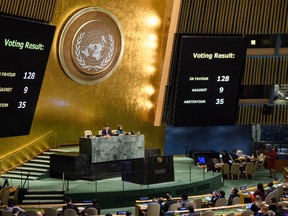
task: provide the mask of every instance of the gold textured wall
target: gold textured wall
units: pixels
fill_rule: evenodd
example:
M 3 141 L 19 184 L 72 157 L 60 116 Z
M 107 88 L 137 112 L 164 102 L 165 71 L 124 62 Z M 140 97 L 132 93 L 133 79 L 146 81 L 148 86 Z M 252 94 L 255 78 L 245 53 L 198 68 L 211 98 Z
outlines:
M 38 102 L 30 135 L 10 138 L 0 138 L 0 147 L 1 157 L 9 152 L 44 136 L 50 133 L 57 132 L 57 144 L 76 144 L 85 129 L 90 129 L 95 133 L 102 128 L 104 124 L 109 123 L 112 129 L 116 128 L 118 123 L 122 123 L 125 131 L 139 131 L 145 135 L 145 148 L 164 148 L 165 126 L 157 127 L 153 126 L 159 85 L 168 32 L 173 0 L 109 0 L 58 0 L 55 9 L 51 24 L 56 25 L 56 31 Z M 63 70 L 58 60 L 58 44 L 62 29 L 71 15 L 80 9 L 92 6 L 102 8 L 111 12 L 118 18 L 124 32 L 125 46 L 122 61 L 113 75 L 105 81 L 95 85 L 81 85 L 70 79 Z

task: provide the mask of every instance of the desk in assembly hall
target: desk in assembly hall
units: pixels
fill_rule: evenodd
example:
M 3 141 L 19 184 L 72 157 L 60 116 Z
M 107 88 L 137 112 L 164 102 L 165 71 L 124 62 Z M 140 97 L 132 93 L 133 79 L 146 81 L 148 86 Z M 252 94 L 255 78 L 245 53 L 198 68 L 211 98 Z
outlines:
M 211 210 L 216 214 L 214 215 L 222 215 L 222 216 L 226 215 L 230 213 L 233 213 L 238 216 L 238 215 L 240 216 L 247 208 L 245 204 L 236 204 L 238 205 L 225 206 L 215 207 L 205 208 L 201 208 L 195 209 L 195 212 L 200 212 L 200 214 L 206 211 Z M 136 204 L 135 207 L 135 214 L 136 216 L 140 216 L 143 214 L 141 213 L 146 211 L 149 204 Z M 178 211 L 174 211 L 174 215 L 182 215 L 185 213 L 189 213 L 189 210 L 180 210 Z M 200 195 L 203 196 L 205 195 Z
M 122 160 L 141 158 L 145 157 L 144 139 L 144 135 L 125 135 L 121 136 L 103 137 L 81 138 L 79 140 L 80 150 L 80 154 L 91 154 L 91 163 L 95 163 L 111 161 Z
M 253 193 L 257 188 L 257 186 L 253 187 L 247 188 L 245 190 L 241 190 L 239 191 L 240 201 L 241 204 L 248 203 L 252 202 L 251 201 L 251 193 Z M 277 188 L 279 181 L 274 181 L 273 184 L 274 182 L 274 187 L 276 187 Z M 263 184 L 264 188 L 267 187 L 267 184 Z
M 145 212 L 146 211 L 148 206 L 153 200 L 151 199 L 145 200 L 136 200 L 135 203 L 135 215 L 137 216 L 141 216 L 143 211 Z M 212 196 L 211 192 L 210 194 L 205 194 L 189 196 L 188 197 L 189 200 L 192 201 L 196 199 L 202 199 L 202 206 L 206 206 L 207 204 L 206 196 L 207 197 L 212 197 Z M 173 197 L 172 199 L 178 202 L 181 200 L 181 197 Z M 164 201 L 165 203 L 165 198 Z

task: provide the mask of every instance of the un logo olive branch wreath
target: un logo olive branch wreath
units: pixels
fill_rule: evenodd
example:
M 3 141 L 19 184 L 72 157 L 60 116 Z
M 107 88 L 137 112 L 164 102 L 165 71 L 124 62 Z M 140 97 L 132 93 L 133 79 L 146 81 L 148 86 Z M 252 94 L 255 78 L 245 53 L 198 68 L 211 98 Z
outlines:
M 85 36 L 86 32 L 82 32 L 77 38 L 75 45 L 75 51 L 76 59 L 78 63 L 82 69 L 87 69 L 89 72 L 92 68 L 93 69 L 96 71 L 102 70 L 103 69 L 109 64 L 112 59 L 114 52 L 115 49 L 114 40 L 113 38 L 109 33 L 108 36 L 110 43 L 109 51 L 107 55 L 104 59 L 99 65 L 94 65 L 96 66 L 86 64 L 85 60 L 84 59 L 81 54 L 81 50 L 80 49 L 82 41 Z

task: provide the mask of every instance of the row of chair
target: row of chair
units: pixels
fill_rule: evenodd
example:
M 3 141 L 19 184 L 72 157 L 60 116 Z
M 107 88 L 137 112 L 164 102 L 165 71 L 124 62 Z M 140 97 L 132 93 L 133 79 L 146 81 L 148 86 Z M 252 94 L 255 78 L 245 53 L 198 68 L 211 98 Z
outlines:
M 44 215 L 47 216 L 58 216 L 58 210 L 52 207 L 47 207 L 45 208 L 44 209 Z M 98 215 L 98 212 L 96 208 L 88 207 L 90 208 L 85 209 L 84 214 L 86 216 L 94 216 Z M 77 212 L 73 209 L 66 209 L 63 213 L 62 215 L 65 216 L 77 216 Z M 29 211 L 25 211 L 25 216 L 38 216 L 37 212 L 32 210 L 27 210 Z M 12 212 L 10 211 L 3 211 L 2 214 L 2 216 L 12 216 Z
M 240 164 L 238 163 L 233 163 L 230 168 L 229 164 L 224 163 L 221 167 L 221 171 L 223 176 L 226 175 L 227 177 L 227 179 L 229 179 L 231 175 L 231 179 L 233 179 L 235 175 L 239 178 L 239 177 L 241 173 L 240 168 Z M 244 173 L 247 180 L 249 174 L 253 179 L 256 173 L 256 170 L 258 166 L 258 162 L 256 160 L 255 164 L 254 162 L 248 162 L 245 164 L 245 168 L 243 171 L 243 175 Z
M 215 212 L 211 210 L 209 210 L 207 211 L 202 213 L 201 216 L 214 216 L 215 214 Z M 253 215 L 253 212 L 250 210 L 246 210 L 242 212 L 241 215 L 242 216 L 249 216 Z M 226 216 L 235 216 L 235 213 L 228 213 L 230 214 L 226 214 Z
M 159 215 L 160 211 L 160 205 L 157 203 L 151 203 L 147 208 L 146 212 L 142 212 L 147 216 L 150 216 Z M 192 206 L 195 208 L 193 209 L 201 209 L 202 207 L 202 199 L 196 199 L 194 200 L 189 202 L 185 204 L 185 207 Z M 226 206 L 227 204 L 227 199 L 225 198 L 219 198 L 215 203 L 215 207 Z M 169 206 L 168 211 L 169 212 L 173 211 L 177 211 L 180 206 L 180 204 L 178 203 L 174 203 Z M 232 205 L 235 205 L 240 204 L 240 198 L 238 197 L 234 197 L 233 200 Z

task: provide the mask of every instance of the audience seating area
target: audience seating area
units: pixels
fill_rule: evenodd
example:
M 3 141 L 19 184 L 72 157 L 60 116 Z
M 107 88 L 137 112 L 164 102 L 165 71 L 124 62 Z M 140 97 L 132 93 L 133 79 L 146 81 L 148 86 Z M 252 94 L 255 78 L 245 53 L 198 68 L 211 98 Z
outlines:
M 258 187 L 250 187 L 240 191 L 238 196 L 233 198 L 232 205 L 227 205 L 227 198 L 218 198 L 213 206 L 209 198 L 213 194 L 206 194 L 188 197 L 189 201 L 185 206 L 186 208 L 190 205 L 194 207 L 194 211 L 200 213 L 198 214 L 202 216 L 209 215 L 226 215 L 230 216 L 234 215 L 245 216 L 250 216 L 254 213 L 248 208 L 248 204 L 251 204 L 251 197 L 256 189 Z M 284 189 L 286 185 L 275 180 L 274 185 L 276 188 L 275 190 L 267 195 L 265 201 L 261 202 L 268 207 L 268 206 L 272 204 L 272 198 L 276 199 L 278 205 L 283 205 L 288 206 L 288 202 L 285 201 L 284 194 Z M 136 200 L 135 205 L 135 215 L 139 216 L 143 215 L 143 212 L 146 212 L 146 215 L 152 215 L 149 210 L 151 205 L 155 203 L 155 200 Z M 167 213 L 164 214 L 164 216 L 173 215 L 189 215 L 189 209 L 183 210 L 178 207 L 180 207 L 181 197 L 175 197 L 172 199 L 176 201 L 176 203 L 171 205 Z M 157 206 L 157 213 L 159 210 L 161 205 Z M 250 199 L 243 199 L 243 196 L 245 196 Z M 288 212 L 288 208 L 284 210 Z M 268 185 L 263 185 L 266 187 Z M 249 196 L 246 195 L 249 194 Z
M 229 195 L 227 193 L 225 198 L 219 198 L 212 204 L 211 198 L 216 194 L 203 194 L 192 196 L 188 196 L 188 200 L 185 205 L 185 209 L 179 207 L 182 200 L 182 197 L 171 197 L 176 202 L 170 206 L 167 213 L 163 216 L 174 215 L 180 215 L 189 216 L 189 206 L 193 206 L 194 211 L 199 213 L 200 216 L 210 215 L 241 216 L 251 216 L 253 212 L 249 209 L 247 209 L 247 204 L 252 203 L 251 197 L 256 189 L 256 185 L 255 187 L 247 188 L 239 191 L 239 196 L 233 198 L 232 206 L 227 204 Z M 62 207 L 66 204 L 54 204 L 52 207 L 51 204 L 28 205 L 23 204 L 18 207 L 25 209 L 25 216 L 39 216 L 43 215 L 48 216 L 57 216 L 61 215 L 66 216 L 76 216 L 78 215 L 76 211 L 72 209 L 68 209 L 62 212 Z M 157 216 L 161 214 L 160 205 L 155 199 L 151 199 L 135 200 L 135 216 Z M 268 206 L 272 204 L 272 197 L 276 200 L 277 204 L 284 204 L 288 206 L 288 201 L 286 201 L 285 194 L 286 183 L 282 183 L 278 181 L 273 181 L 275 190 L 268 194 L 262 203 Z M 8 198 L 18 200 L 14 193 L 18 193 L 19 187 L 14 188 L 10 187 L 4 187 L 1 191 L 0 196 L 2 203 L 2 216 L 12 216 L 12 212 L 6 210 L 7 204 L 5 204 L 8 192 Z M 97 209 L 93 208 L 86 208 L 90 203 L 75 203 L 80 211 L 79 215 L 92 216 L 98 215 Z M 112 215 L 121 215 L 116 213 Z M 264 188 L 268 186 L 264 184 Z M 167 200 L 163 199 L 164 203 Z M 83 212 L 85 208 L 85 213 Z M 287 212 L 288 214 L 288 207 Z

